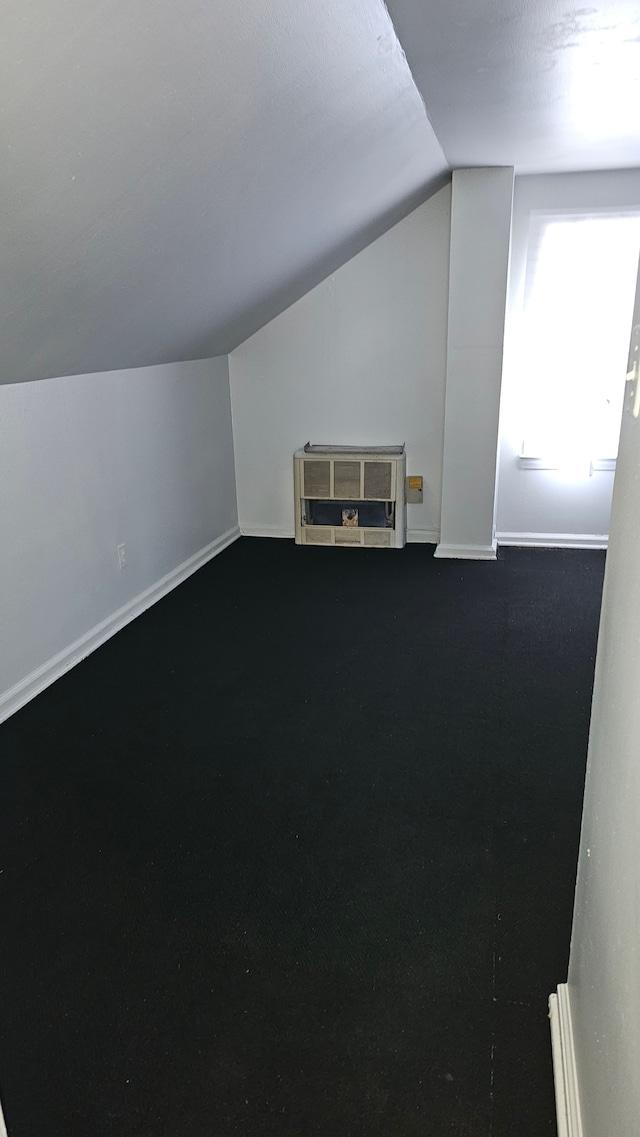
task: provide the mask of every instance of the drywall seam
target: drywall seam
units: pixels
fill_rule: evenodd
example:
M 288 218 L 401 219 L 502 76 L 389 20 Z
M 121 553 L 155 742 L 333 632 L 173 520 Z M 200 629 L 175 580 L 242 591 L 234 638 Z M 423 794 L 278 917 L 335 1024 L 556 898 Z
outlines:
M 556 994 L 552 994 L 549 999 L 549 1011 L 558 1132 L 558 1137 L 583 1137 L 578 1088 L 568 987 L 566 984 L 560 984 Z
M 438 544 L 434 554 L 435 558 L 444 559 L 494 560 L 495 561 L 497 554 L 495 541 L 490 545 Z
M 230 529 L 189 558 L 104 620 L 10 688 L 0 696 L 0 723 L 4 721 L 139 615 L 186 579 L 240 536 L 240 532 L 237 526 Z
M 497 544 L 504 546 L 591 549 L 606 549 L 608 545 L 608 534 L 539 533 L 515 532 L 497 532 Z

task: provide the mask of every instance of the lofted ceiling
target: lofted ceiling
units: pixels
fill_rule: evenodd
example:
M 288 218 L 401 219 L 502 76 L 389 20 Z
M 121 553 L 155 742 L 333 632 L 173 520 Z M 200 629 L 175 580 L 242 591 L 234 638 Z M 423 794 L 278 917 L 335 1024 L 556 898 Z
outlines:
M 5 0 L 0 38 L 0 142 L 3 154 L 0 223 L 0 383 L 196 358 L 227 352 L 433 192 L 454 166 L 514 164 L 518 173 L 640 166 L 640 11 L 636 3 L 613 0 L 586 7 L 556 0 L 388 0 L 393 24 L 382 0 L 253 0 L 32 0 Z
M 0 39 L 0 138 L 3 156 L 0 225 L 0 377 L 4 382 L 181 360 L 225 353 L 419 202 L 446 176 L 447 166 L 382 0 L 134 0 L 5 0 Z
M 591 4 L 581 0 L 388 0 L 388 7 L 436 133 L 451 167 L 510 165 L 520 174 L 579 171 L 640 166 L 640 6 L 637 0 L 601 0 Z

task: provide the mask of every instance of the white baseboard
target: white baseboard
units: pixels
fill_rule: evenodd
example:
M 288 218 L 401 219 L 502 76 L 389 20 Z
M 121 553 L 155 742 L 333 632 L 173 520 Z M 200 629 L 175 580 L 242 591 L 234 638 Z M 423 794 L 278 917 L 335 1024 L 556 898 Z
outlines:
M 406 537 L 407 543 L 417 543 L 438 544 L 440 538 L 440 534 L 439 530 L 406 529 Z
M 6 1126 L 3 1115 L 1 1105 L 0 1106 L 0 1137 L 7 1137 L 7 1131 Z
M 549 999 L 549 1007 L 558 1133 L 558 1137 L 583 1137 L 583 1129 L 581 1119 L 571 1017 L 568 988 L 566 984 L 560 984 L 556 994 L 552 994 Z
M 585 549 L 606 549 L 608 545 L 608 534 L 574 534 L 501 532 L 496 535 L 499 546 L 526 547 L 564 548 Z
M 240 536 L 239 528 L 233 527 L 175 568 L 158 581 L 39 667 L 0 696 L 0 723 L 5 720 L 139 615 L 186 579 Z
M 438 544 L 434 554 L 435 558 L 448 559 L 491 560 L 496 560 L 497 554 L 495 541 L 489 546 L 478 545 Z
M 267 525 L 265 526 L 240 526 L 240 532 L 241 536 L 278 538 L 295 539 L 295 530 L 293 526 L 289 527 L 284 527 Z

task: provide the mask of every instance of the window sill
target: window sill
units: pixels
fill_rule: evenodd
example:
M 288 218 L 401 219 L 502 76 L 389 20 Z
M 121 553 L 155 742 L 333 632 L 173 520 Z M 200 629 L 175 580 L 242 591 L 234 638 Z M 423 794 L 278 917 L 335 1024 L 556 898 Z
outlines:
M 520 468 L 530 470 L 557 470 L 559 467 L 558 463 L 548 459 L 532 457 L 520 454 L 517 459 Z M 616 467 L 616 458 L 594 458 L 591 462 L 591 472 L 602 471 L 615 471 Z

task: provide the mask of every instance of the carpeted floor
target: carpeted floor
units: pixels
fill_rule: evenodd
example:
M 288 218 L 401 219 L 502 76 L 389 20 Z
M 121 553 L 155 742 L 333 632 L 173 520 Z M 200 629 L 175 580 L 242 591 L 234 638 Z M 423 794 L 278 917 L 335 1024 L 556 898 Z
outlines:
M 0 1090 L 10 1137 L 539 1137 L 556 1133 L 546 999 L 566 973 L 604 553 L 505 549 L 496 564 L 435 561 L 426 545 L 393 552 L 296 548 L 292 542 L 243 538 L 1 727 L 0 862 Z

